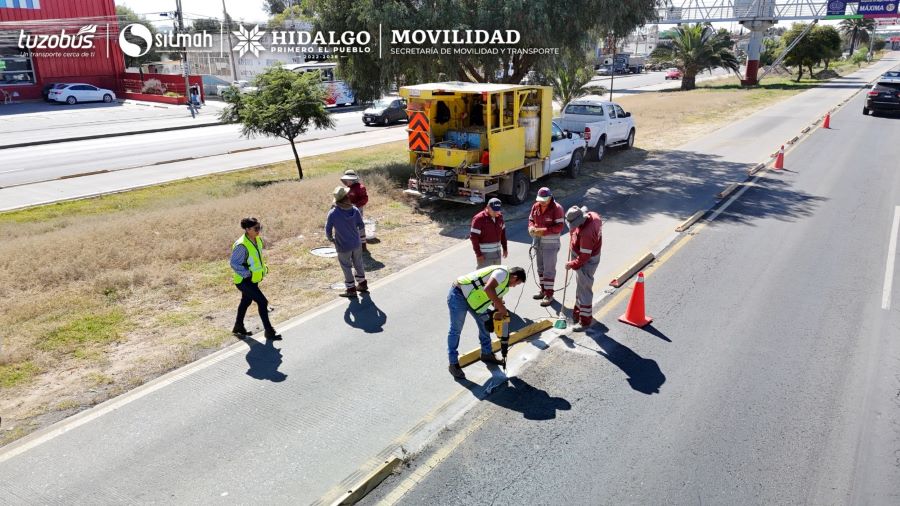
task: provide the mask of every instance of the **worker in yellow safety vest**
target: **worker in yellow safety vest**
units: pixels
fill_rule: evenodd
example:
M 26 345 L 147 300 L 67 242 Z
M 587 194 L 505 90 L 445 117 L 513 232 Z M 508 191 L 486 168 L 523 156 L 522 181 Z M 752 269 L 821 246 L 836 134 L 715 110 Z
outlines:
M 448 334 L 449 373 L 456 379 L 465 379 L 464 374 L 458 360 L 458 347 L 467 312 L 474 317 L 478 326 L 481 349 L 480 357 L 483 362 L 498 364 L 502 363 L 493 353 L 490 337 L 483 318 L 491 306 L 495 309 L 496 317 L 502 319 L 508 317 L 508 312 L 501 298 L 512 288 L 526 282 L 526 274 L 523 268 L 519 267 L 510 268 L 504 265 L 493 265 L 482 268 L 460 277 L 452 284 L 447 299 L 450 316 L 450 326 Z
M 258 307 L 259 315 L 264 326 L 266 340 L 281 340 L 282 336 L 277 334 L 269 319 L 268 312 L 268 301 L 258 286 L 268 271 L 263 255 L 263 242 L 260 236 L 262 226 L 257 218 L 249 217 L 241 220 L 240 225 L 246 232 L 233 243 L 230 263 L 233 273 L 232 280 L 242 295 L 237 311 L 236 321 L 232 333 L 240 339 L 251 335 L 244 326 L 244 318 L 251 303 L 256 302 Z

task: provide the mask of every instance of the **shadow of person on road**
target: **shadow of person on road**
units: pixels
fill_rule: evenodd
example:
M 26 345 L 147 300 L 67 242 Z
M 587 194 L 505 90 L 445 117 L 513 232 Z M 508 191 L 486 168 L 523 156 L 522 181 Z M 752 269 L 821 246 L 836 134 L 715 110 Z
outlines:
M 536 388 L 520 378 L 516 377 L 506 378 L 504 373 L 495 365 L 489 366 L 493 377 L 483 386 L 466 379 L 456 381 L 467 388 L 478 400 L 485 400 L 503 408 L 522 413 L 525 419 L 538 421 L 554 419 L 558 410 L 566 411 L 571 409 L 571 404 L 565 399 L 558 397 L 551 397 L 546 391 Z M 498 388 L 505 384 L 507 388 Z
M 619 343 L 607 335 L 608 327 L 598 322 L 587 331 L 587 335 L 600 347 L 598 353 L 624 372 L 628 376 L 627 381 L 634 390 L 649 395 L 660 392 L 660 387 L 665 383 L 666 378 L 655 361 L 651 359 L 643 358 L 625 345 Z
M 350 303 L 344 314 L 344 320 L 346 324 L 352 327 L 360 329 L 367 333 L 379 333 L 384 331 L 383 327 L 387 320 L 387 315 L 374 303 L 369 293 L 363 293 L 360 298 L 350 298 Z
M 252 338 L 248 338 L 243 340 L 250 348 L 245 357 L 249 367 L 246 373 L 250 377 L 261 380 L 268 380 L 274 382 L 283 382 L 288 376 L 278 370 L 283 361 L 281 350 L 274 347 L 273 341 L 267 340 L 264 345 Z

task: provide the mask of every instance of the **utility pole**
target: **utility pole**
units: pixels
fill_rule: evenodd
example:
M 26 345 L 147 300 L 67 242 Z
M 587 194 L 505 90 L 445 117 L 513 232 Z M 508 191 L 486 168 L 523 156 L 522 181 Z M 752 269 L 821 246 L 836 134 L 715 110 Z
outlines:
M 224 31 L 228 42 L 226 50 L 227 50 L 232 76 L 232 81 L 238 81 L 238 76 L 232 48 L 233 48 L 231 36 L 232 34 L 232 29 L 230 21 L 231 19 L 228 15 L 224 0 L 222 0 L 223 14 L 223 27 L 225 22 L 229 23 L 227 27 L 224 27 Z
M 185 95 L 192 117 L 196 117 L 196 116 L 193 104 L 191 100 L 189 78 L 189 68 L 186 45 L 182 45 L 182 62 L 185 85 Z M 176 15 L 178 23 L 178 34 L 185 34 L 183 15 L 181 0 L 176 0 Z

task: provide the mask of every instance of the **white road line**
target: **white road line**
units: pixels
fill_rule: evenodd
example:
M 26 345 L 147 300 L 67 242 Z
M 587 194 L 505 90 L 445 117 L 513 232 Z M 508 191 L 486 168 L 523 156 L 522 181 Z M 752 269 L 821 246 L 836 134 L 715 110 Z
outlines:
M 895 260 L 897 253 L 898 231 L 898 225 L 900 225 L 900 206 L 896 206 L 893 218 L 891 229 L 888 253 L 886 265 L 886 269 L 882 301 L 882 308 L 886 310 L 890 309 L 892 285 L 893 281 L 893 276 L 895 268 Z

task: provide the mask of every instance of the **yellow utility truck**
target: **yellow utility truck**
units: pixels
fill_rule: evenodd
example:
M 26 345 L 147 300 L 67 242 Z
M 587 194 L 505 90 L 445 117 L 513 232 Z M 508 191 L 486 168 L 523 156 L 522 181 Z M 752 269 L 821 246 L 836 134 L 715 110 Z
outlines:
M 415 174 L 409 180 L 408 193 L 431 199 L 442 199 L 475 204 L 497 195 L 511 204 L 520 204 L 528 199 L 530 183 L 552 172 L 565 171 L 572 177 L 577 177 L 586 151 L 586 143 L 579 134 L 563 131 L 552 119 L 552 89 L 544 86 L 447 82 L 415 85 L 400 88 L 399 93 L 407 101 L 409 158 Z

